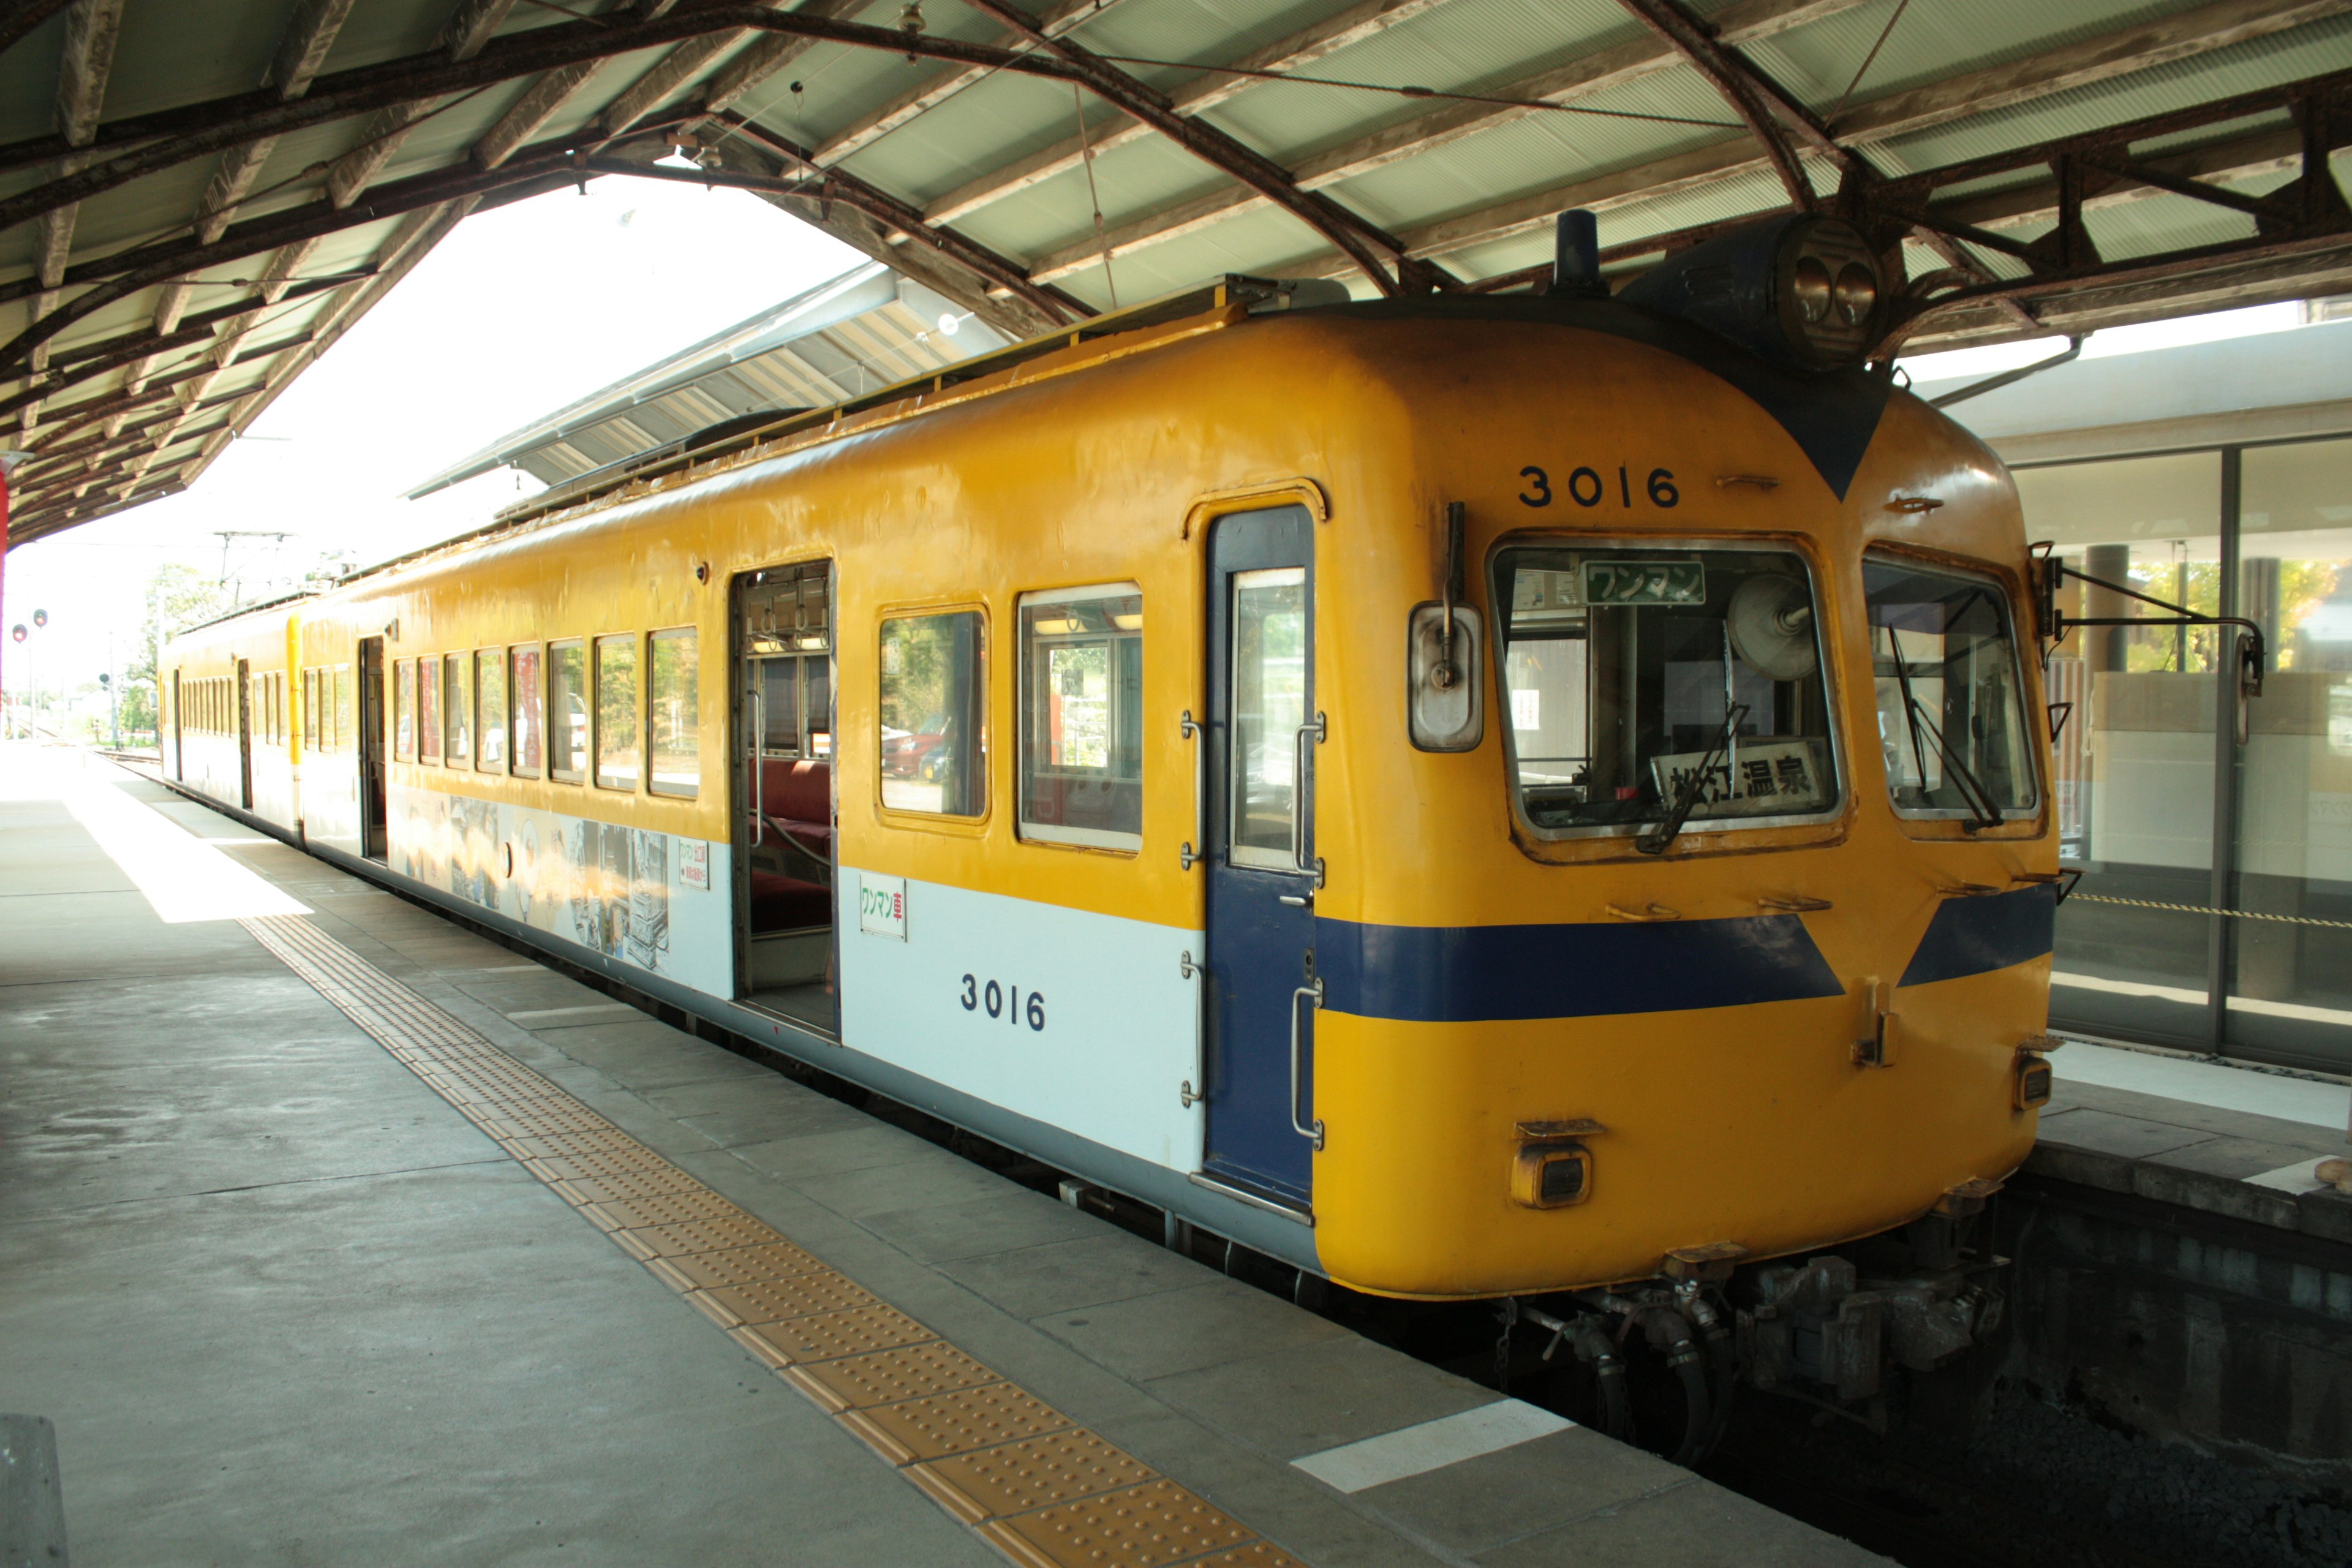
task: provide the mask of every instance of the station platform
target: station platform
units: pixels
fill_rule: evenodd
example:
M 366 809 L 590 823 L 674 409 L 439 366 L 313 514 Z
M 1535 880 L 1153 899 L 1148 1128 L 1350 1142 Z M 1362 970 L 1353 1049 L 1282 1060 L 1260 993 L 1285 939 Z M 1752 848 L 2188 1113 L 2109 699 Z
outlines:
M 73 752 L 0 747 L 0 1411 L 47 1418 L 74 1563 L 106 1563 L 1287 1564 L 1727 1564 L 1828 1568 L 1882 1560 L 1658 1459 L 1383 1347 L 657 1019 L 121 769 Z

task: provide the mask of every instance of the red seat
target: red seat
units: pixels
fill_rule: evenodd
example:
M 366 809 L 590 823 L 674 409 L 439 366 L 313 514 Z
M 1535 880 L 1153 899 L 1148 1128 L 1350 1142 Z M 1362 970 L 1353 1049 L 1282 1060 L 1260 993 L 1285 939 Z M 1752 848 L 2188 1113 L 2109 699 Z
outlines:
M 756 933 L 823 926 L 832 921 L 832 901 L 829 890 L 821 885 L 784 875 L 753 869 L 750 874 L 750 911 L 751 930 Z
M 762 759 L 759 805 L 768 817 L 771 831 L 779 831 L 821 859 L 831 860 L 833 811 L 829 762 L 811 760 Z

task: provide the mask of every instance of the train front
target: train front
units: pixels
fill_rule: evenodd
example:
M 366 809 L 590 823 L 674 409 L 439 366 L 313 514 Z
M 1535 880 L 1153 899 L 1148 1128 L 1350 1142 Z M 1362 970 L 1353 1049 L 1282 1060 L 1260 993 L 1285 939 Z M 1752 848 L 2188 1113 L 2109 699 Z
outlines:
M 1678 1303 L 1688 1333 L 1747 1310 L 1745 1355 L 1757 1375 L 1835 1382 L 1834 1358 L 1895 1346 L 1928 1365 L 1964 1347 L 1998 1308 L 1971 1220 L 2030 1149 L 2048 1080 L 2043 1038 L 2057 874 L 2030 561 L 2012 485 L 1981 444 L 1861 361 L 1885 324 L 1877 258 L 1842 223 L 1790 216 L 1683 255 L 1616 299 L 1575 297 L 1572 257 L 1553 297 L 1359 307 L 1332 341 L 1399 393 L 1416 480 L 1374 548 L 1353 548 L 1335 508 L 1319 625 L 1349 674 L 1326 751 L 1317 834 L 1333 869 L 1317 912 L 1314 1111 L 1329 1131 L 1314 1169 L 1317 1255 L 1334 1279 L 1382 1294 L 1438 1299 L 1504 1296 L 1624 1315 Z

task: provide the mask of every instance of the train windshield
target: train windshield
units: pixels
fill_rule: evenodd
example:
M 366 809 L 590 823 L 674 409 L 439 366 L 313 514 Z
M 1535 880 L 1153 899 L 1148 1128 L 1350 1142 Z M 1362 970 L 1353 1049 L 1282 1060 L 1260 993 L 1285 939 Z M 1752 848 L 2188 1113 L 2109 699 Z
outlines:
M 1864 563 L 1880 742 L 1894 806 L 1906 816 L 1959 818 L 1983 826 L 2034 812 L 2038 805 L 2019 662 L 2006 595 L 1993 578 L 1874 555 Z
M 1840 791 L 1828 721 L 1813 587 L 1802 559 L 1785 550 L 1629 545 L 1506 550 L 1497 559 L 1495 603 L 1507 605 L 1499 650 L 1509 745 L 1524 819 L 1541 836 L 1644 831 L 1681 812 L 1693 826 L 1820 816 L 1838 806 Z

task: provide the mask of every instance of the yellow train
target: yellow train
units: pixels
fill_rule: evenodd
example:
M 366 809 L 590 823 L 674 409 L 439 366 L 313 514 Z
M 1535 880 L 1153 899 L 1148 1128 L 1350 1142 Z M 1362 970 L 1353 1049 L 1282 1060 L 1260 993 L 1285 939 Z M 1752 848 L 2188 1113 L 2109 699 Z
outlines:
M 1240 279 L 535 498 L 481 534 L 182 636 L 165 657 L 167 771 L 185 785 L 328 856 L 1300 1270 L 1378 1296 L 1542 1298 L 1718 1328 L 1732 1270 L 1752 1370 L 1836 1383 L 1789 1312 L 1832 1323 L 1853 1281 L 1769 1263 L 1909 1226 L 1912 1302 L 1868 1331 L 1917 1363 L 1961 1345 L 1987 1298 L 1958 1251 L 1958 1225 L 2028 1152 L 2048 1080 L 2042 1048 L 2056 866 L 2027 546 L 2011 483 L 1979 441 L 1859 361 L 1884 313 L 1874 259 L 1843 224 L 1792 216 L 1684 254 L 1612 300 L 1573 244 L 1552 293 L 1347 304 L 1314 286 Z

